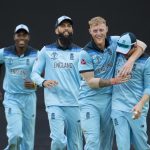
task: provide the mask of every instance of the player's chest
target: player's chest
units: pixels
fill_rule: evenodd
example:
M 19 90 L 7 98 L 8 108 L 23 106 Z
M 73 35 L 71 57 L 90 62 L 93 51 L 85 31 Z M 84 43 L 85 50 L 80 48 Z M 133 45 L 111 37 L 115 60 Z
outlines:
M 92 53 L 91 56 L 94 68 L 101 67 L 105 65 L 107 65 L 112 66 L 115 60 L 115 54 L 112 52 L 114 51 L 108 50 L 106 51 L 102 53 L 103 52 L 96 53 Z
M 25 57 L 21 58 L 23 57 L 11 57 L 13 56 L 9 57 L 10 56 L 6 57 L 5 58 L 5 64 L 7 68 L 20 67 L 21 66 L 27 68 L 33 66 L 33 64 L 35 60 L 35 58 Z
M 64 51 L 60 52 L 55 52 L 56 51 L 52 52 L 47 52 L 47 57 L 46 55 L 47 59 L 46 58 L 47 62 L 48 63 L 54 68 L 72 68 L 73 66 L 77 66 L 79 59 L 79 53 L 75 52 L 62 52 Z

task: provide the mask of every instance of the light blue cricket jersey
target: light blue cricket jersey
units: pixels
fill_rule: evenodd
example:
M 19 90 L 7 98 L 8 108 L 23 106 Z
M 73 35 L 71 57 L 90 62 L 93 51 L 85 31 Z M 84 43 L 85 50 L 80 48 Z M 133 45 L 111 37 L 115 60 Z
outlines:
M 98 48 L 93 41 L 89 42 L 83 49 L 80 54 L 79 67 L 79 69 L 80 73 L 85 72 L 94 71 L 94 74 L 95 78 L 109 79 L 113 77 L 114 73 L 114 69 L 116 57 L 116 52 L 117 42 L 119 38 L 119 36 L 111 36 L 106 39 L 106 46 L 104 50 L 103 51 Z M 107 94 L 111 94 L 112 92 L 112 86 L 102 88 L 94 89 L 90 88 L 87 84 L 85 80 L 82 79 L 81 84 L 79 100 L 79 102 L 81 105 L 88 104 L 97 104 L 94 102 L 99 101 L 99 103 L 101 98 L 100 95 Z
M 44 46 L 40 52 L 38 59 L 35 64 L 33 68 L 33 71 L 31 77 L 39 86 L 42 86 L 42 82 L 45 80 L 54 80 L 58 81 L 58 85 L 55 87 L 49 89 L 47 88 L 44 89 L 44 93 L 45 101 L 46 106 L 54 105 L 61 106 L 78 106 L 78 99 L 80 83 L 80 77 L 78 68 L 79 54 L 81 48 L 73 44 L 67 49 L 63 50 L 57 43 L 53 43 L 53 44 L 46 46 Z M 41 77 L 41 74 L 44 70 L 45 74 L 43 79 L 43 77 Z
M 9 47 L 0 49 L 0 61 L 1 65 L 3 62 L 5 65 L 5 73 L 3 85 L 4 90 L 9 93 L 14 94 L 19 93 L 19 94 L 23 93 L 24 94 L 28 94 L 35 91 L 34 89 L 28 89 L 24 87 L 24 81 L 27 80 L 31 80 L 30 78 L 30 74 L 32 70 L 33 64 L 35 60 L 37 57 L 37 53 L 38 51 L 29 46 L 24 54 L 19 57 L 18 55 L 17 57 L 15 46 L 11 46 Z
M 149 94 L 150 96 L 150 58 L 147 56 L 143 55 L 135 62 L 132 73 L 132 77 L 131 78 L 128 82 L 113 86 L 112 106 L 112 109 L 114 109 L 127 112 L 131 112 L 131 111 L 133 108 L 140 100 L 144 93 L 145 94 Z M 115 72 L 115 75 L 117 75 L 117 73 L 127 60 L 126 59 L 123 54 L 118 54 Z M 144 107 L 143 112 L 144 115 L 146 115 L 148 111 L 149 103 L 150 102 L 147 102 Z

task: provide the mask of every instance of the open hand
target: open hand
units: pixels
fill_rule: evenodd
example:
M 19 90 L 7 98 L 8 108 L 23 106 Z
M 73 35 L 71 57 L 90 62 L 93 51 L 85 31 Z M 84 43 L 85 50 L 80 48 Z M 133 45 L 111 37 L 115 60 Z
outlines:
M 129 62 L 127 61 L 124 65 L 119 72 L 119 74 L 117 75 L 121 76 L 125 76 L 131 74 L 134 64 L 133 62 Z
M 113 78 L 110 80 L 112 85 L 119 84 L 126 82 L 131 78 L 131 75 L 128 75 L 124 76 L 118 76 L 114 78 Z

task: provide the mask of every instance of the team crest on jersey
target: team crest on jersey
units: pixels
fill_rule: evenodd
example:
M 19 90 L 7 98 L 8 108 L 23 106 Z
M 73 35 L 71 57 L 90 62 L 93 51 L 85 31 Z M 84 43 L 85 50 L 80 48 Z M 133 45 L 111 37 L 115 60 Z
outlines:
M 94 64 L 98 64 L 102 58 L 103 57 L 96 56 L 98 55 L 93 55 L 92 58 L 93 58 L 93 62 Z
M 74 60 L 74 54 L 72 52 L 70 55 L 70 60 Z
M 84 59 L 82 59 L 81 62 L 82 65 L 85 65 L 86 64 L 86 60 Z
M 51 59 L 56 60 L 58 58 L 58 54 L 55 52 L 54 51 L 51 55 Z
M 26 59 L 26 65 L 29 65 L 30 64 L 30 60 L 28 59 Z
M 8 64 L 11 65 L 13 64 L 13 59 L 11 58 L 8 59 Z

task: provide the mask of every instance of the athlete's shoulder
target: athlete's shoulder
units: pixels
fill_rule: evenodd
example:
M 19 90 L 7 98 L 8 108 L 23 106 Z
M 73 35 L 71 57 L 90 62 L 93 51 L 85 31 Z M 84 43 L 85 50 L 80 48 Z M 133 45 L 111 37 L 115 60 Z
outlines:
M 14 54 L 15 50 L 15 46 L 13 45 L 6 47 L 3 48 L 4 54 L 5 55 L 7 55 Z
M 71 46 L 72 51 L 76 51 L 77 52 L 81 51 L 81 47 L 79 45 L 72 43 Z
M 91 58 L 91 53 L 88 53 L 90 52 L 84 49 L 81 49 L 80 54 L 80 58 L 84 59 L 87 58 L 85 59 L 90 58 Z
M 145 65 L 150 62 L 150 61 L 149 57 L 150 58 L 149 54 L 145 53 L 142 53 L 144 54 L 140 56 L 136 61 L 136 63 L 140 64 L 138 65 L 142 64 L 140 65 Z
M 144 68 L 150 70 L 149 67 L 150 69 L 150 56 L 148 55 L 147 54 L 145 58 L 144 56 L 145 61 L 144 59 Z
M 148 53 L 144 53 L 141 57 L 144 59 L 145 59 L 146 63 L 150 64 L 150 55 Z
M 15 46 L 14 45 L 10 45 L 12 46 L 4 47 L 4 51 L 11 51 L 15 49 Z
M 92 53 L 98 50 L 98 49 L 95 45 L 94 47 L 94 43 L 91 41 L 87 43 L 83 48 L 83 50 L 90 54 L 91 53 Z
M 86 52 L 87 51 L 94 49 L 91 41 L 87 43 L 83 48 Z
M 149 60 L 150 55 L 147 53 L 143 53 L 139 58 L 139 60 L 145 60 L 145 62 L 148 58 Z
M 57 43 L 55 43 L 57 42 L 53 43 L 43 46 L 46 48 L 57 48 Z

